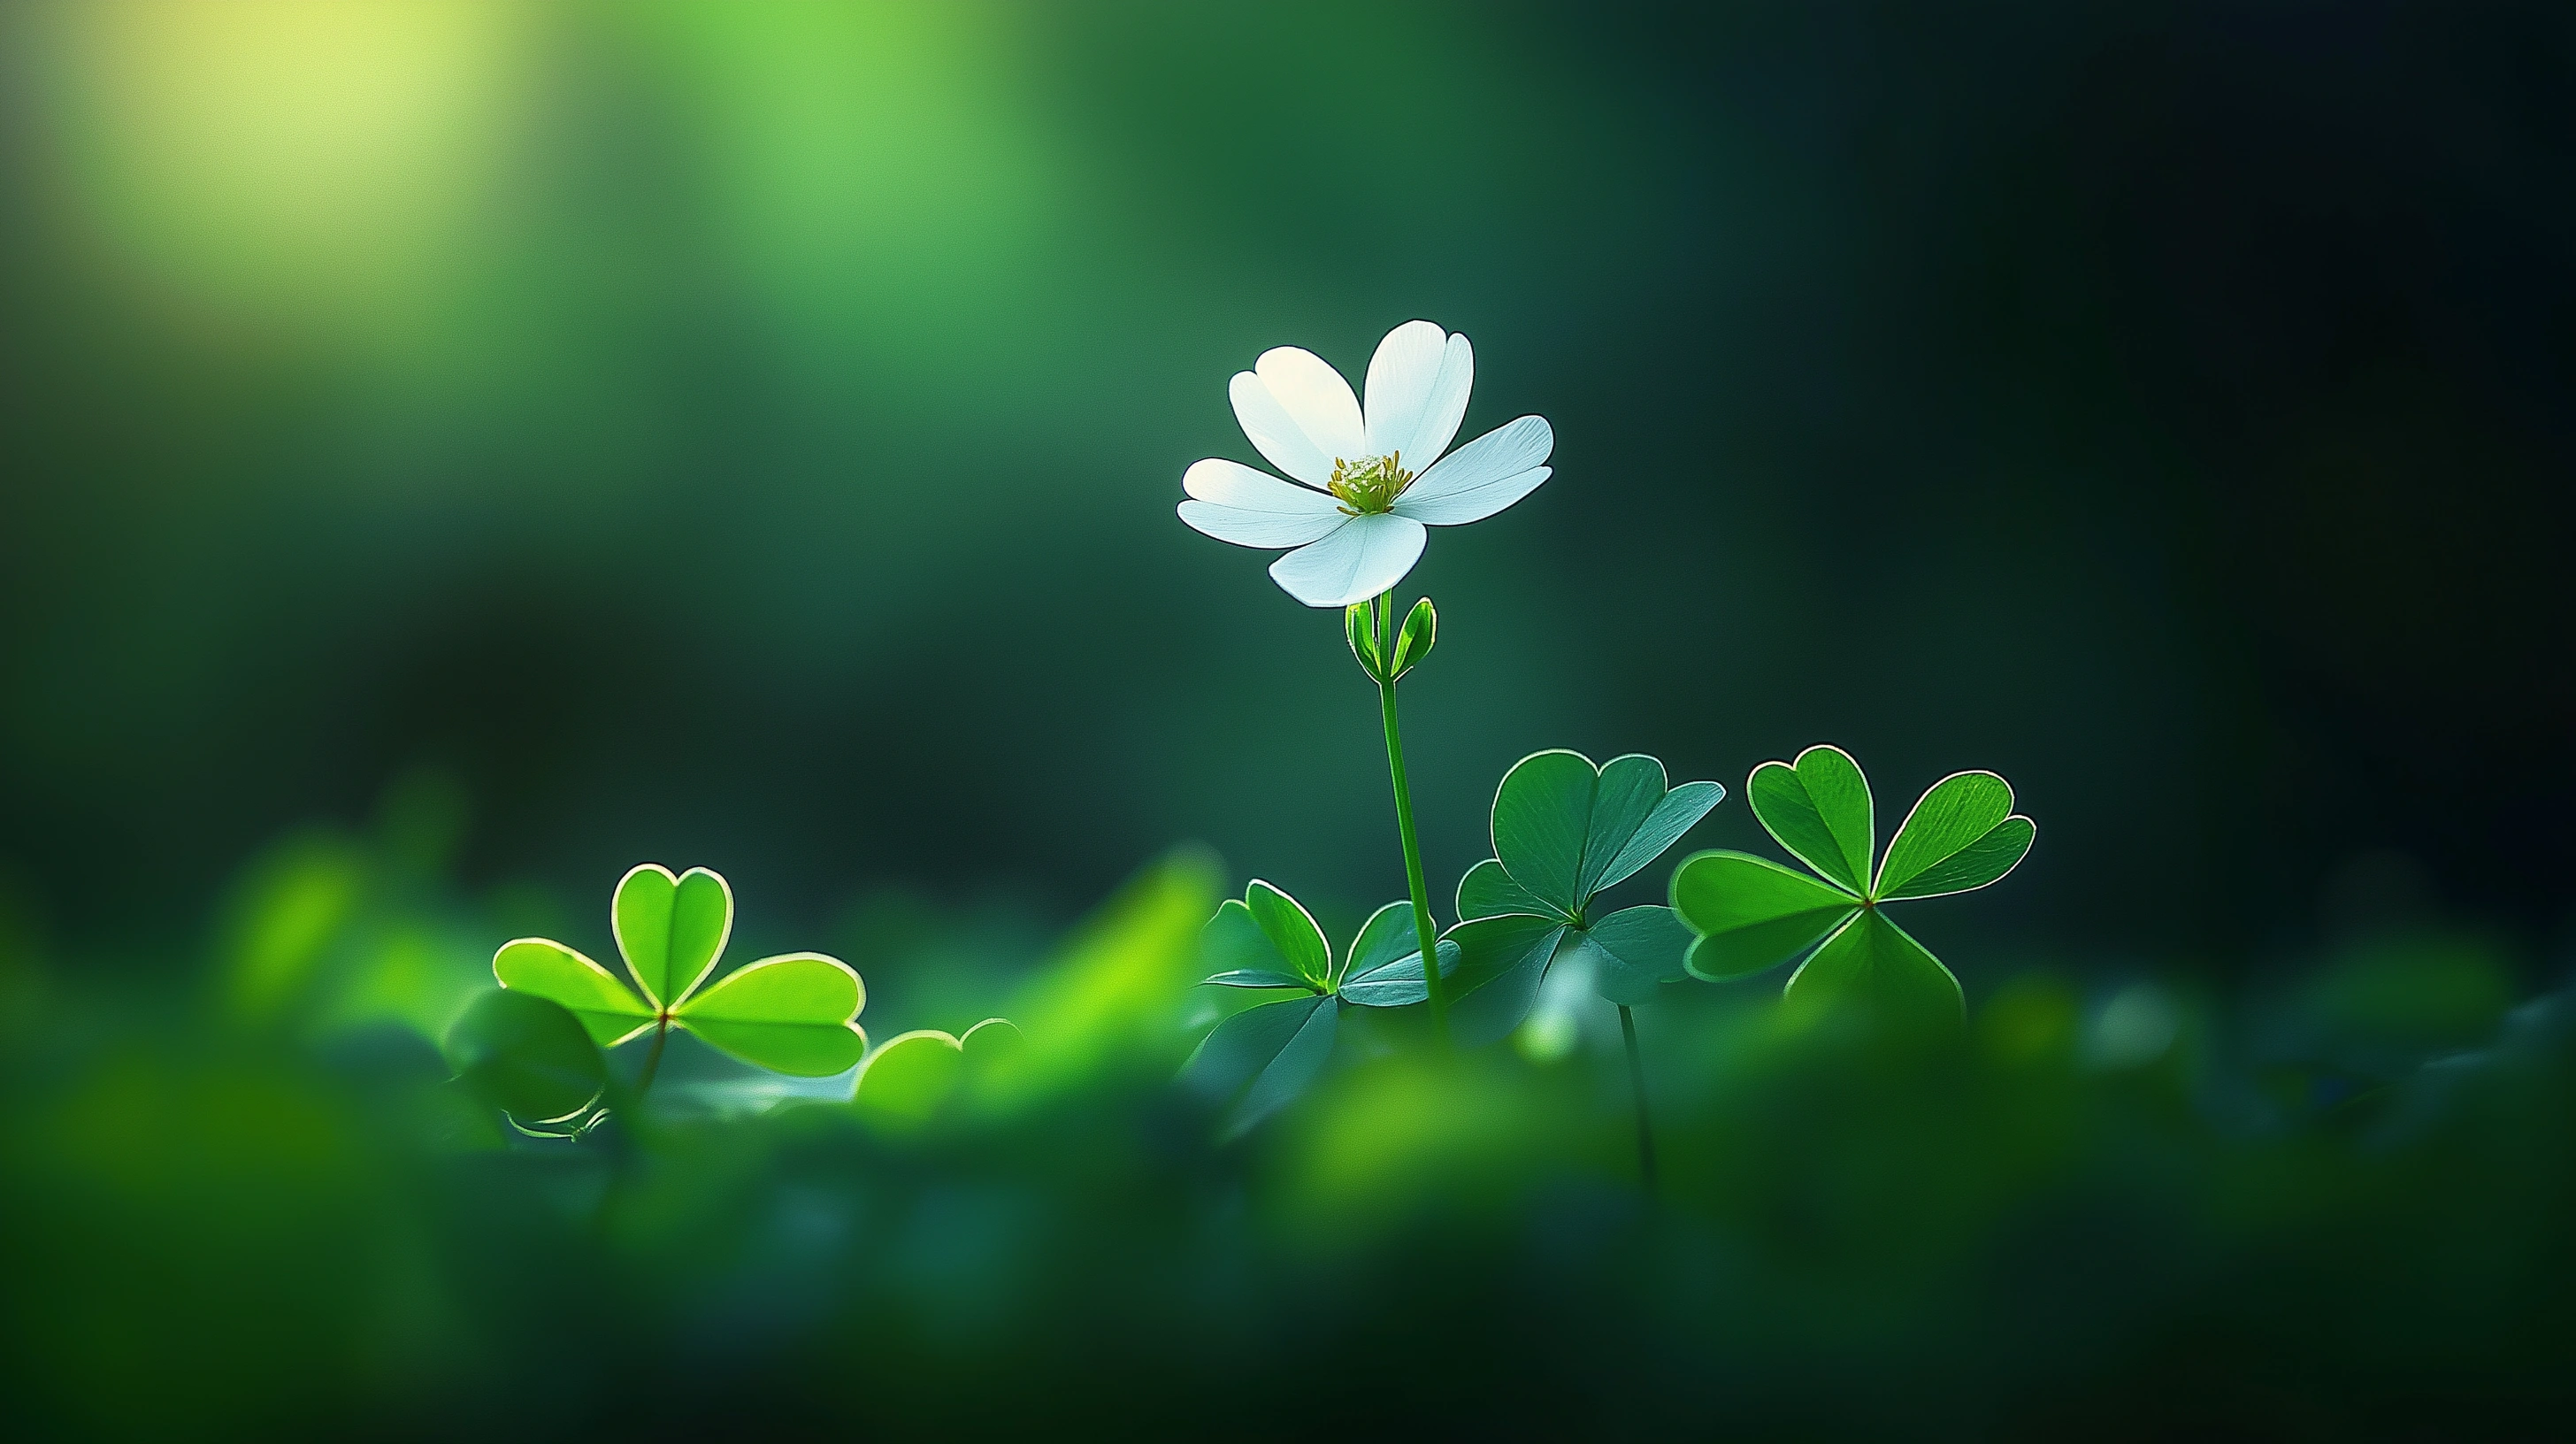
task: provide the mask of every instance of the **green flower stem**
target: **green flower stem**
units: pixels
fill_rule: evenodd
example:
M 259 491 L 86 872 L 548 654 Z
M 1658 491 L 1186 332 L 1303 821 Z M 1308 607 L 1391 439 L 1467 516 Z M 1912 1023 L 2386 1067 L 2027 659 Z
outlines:
M 671 1023 L 670 1015 L 666 1011 L 661 1014 L 644 1064 L 638 1075 L 630 1104 L 635 1113 L 623 1122 L 624 1136 L 616 1139 L 608 1176 L 591 1220 L 594 1236 L 603 1239 L 609 1238 L 614 1216 L 629 1185 L 634 1145 L 634 1126 L 640 1117 L 640 1104 L 653 1082 L 666 1046 Z
M 1621 1003 L 1618 1007 L 1635 1102 L 1641 1182 L 1647 1194 L 1651 1196 L 1657 1191 L 1657 1173 L 1642 1060 L 1630 1006 Z
M 1437 929 L 1431 912 L 1410 797 L 1399 728 L 1395 681 L 1390 677 L 1380 681 L 1383 722 L 1400 838 L 1424 971 L 1426 989 L 1435 1038 L 1445 1047 L 1449 1039 L 1445 985 L 1438 966 Z M 1395 622 L 1391 592 L 1380 595 L 1373 604 L 1381 656 L 1392 657 L 1395 644 Z
M 635 1092 L 635 1098 L 639 1103 L 652 1084 L 666 1045 L 670 1024 L 669 1016 L 665 1014 L 659 1022 L 644 1065 L 638 1076 Z

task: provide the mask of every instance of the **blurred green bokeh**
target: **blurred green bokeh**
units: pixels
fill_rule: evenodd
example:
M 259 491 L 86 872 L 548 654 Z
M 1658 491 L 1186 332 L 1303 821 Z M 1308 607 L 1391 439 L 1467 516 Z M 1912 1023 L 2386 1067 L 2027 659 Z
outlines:
M 552 1434 L 1054 1425 L 1282 1435 L 1414 1413 L 1513 1431 L 2460 1437 L 2565 1416 L 2576 1138 L 2567 890 L 2576 776 L 2565 552 L 2576 20 L 2552 6 L 1892 4 L 499 3 L 29 0 L 0 12 L 0 1120 L 0 1262 L 18 1408 L 61 1434 Z M 1437 537 L 1406 587 L 1439 598 L 1441 648 L 1405 685 L 1406 728 L 1435 896 L 1480 856 L 1494 782 L 1535 748 L 1652 752 L 1689 780 L 1840 742 L 1895 796 L 1968 766 L 2009 776 L 2042 838 L 2018 874 L 1924 921 L 1970 998 L 1966 1039 L 1930 1052 L 1775 1014 L 1776 981 L 1684 990 L 1645 1014 L 1669 1187 L 1638 1197 L 1605 1019 L 1574 1013 L 1456 1070 L 1425 1064 L 1415 1018 L 1366 1019 L 1320 1094 L 1229 1150 L 1169 1081 L 1218 1004 L 1195 993 L 1197 924 L 1252 874 L 1290 884 L 1338 936 L 1403 887 L 1371 699 L 1337 629 L 1171 514 L 1190 461 L 1251 458 L 1224 384 L 1267 346 L 1303 344 L 1355 375 L 1388 327 L 1421 315 L 1475 339 L 1471 434 L 1528 411 L 1555 424 L 1557 476 L 1503 516 Z M 746 901 L 733 958 L 816 946 L 863 971 L 873 1036 L 1011 1017 L 1026 1045 L 854 1114 L 681 1041 L 645 1110 L 574 1145 L 510 1133 L 440 1053 L 504 938 L 541 933 L 604 954 L 606 886 L 639 860 L 719 867 Z M 1770 848 L 1732 797 L 1685 844 Z
M 1138 877 L 1073 934 L 1023 959 L 972 920 L 859 926 L 854 952 L 975 958 L 1017 1044 L 871 1107 L 790 1086 L 676 1035 L 652 1096 L 574 1143 L 520 1135 L 478 1104 L 473 1062 L 435 1044 L 483 983 L 475 954 L 411 940 L 504 931 L 502 917 L 407 874 L 395 832 L 294 841 L 252 873 L 233 904 L 242 924 L 203 997 L 128 995 L 10 967 L 0 1185 L 13 1408 L 51 1432 L 141 1437 L 353 1432 L 541 1437 L 817 1429 L 1021 1434 L 1033 1428 L 1302 1436 L 1337 1419 L 1435 1419 L 1464 1430 L 1655 1428 L 1831 1436 L 2052 1438 L 2108 1417 L 2121 1437 L 2304 1433 L 2317 1437 L 2520 1437 L 2565 1407 L 2576 1247 L 2576 1003 L 2564 992 L 2512 1007 L 2513 956 L 2456 928 L 2382 933 L 2308 962 L 2279 995 L 2215 1002 L 2169 972 L 2087 986 L 2063 969 L 2028 969 L 1980 1000 L 1963 1037 L 1940 1044 L 1770 1002 L 1764 991 L 1676 984 L 1643 1018 L 1666 1175 L 1658 1200 L 1634 1188 L 1615 1023 L 1598 1003 L 1545 1062 L 1506 1048 L 1439 1065 L 1412 1015 L 1364 1018 L 1323 1089 L 1239 1145 L 1211 1145 L 1219 1118 L 1170 1083 L 1209 1012 L 1196 934 L 1228 883 L 1203 854 L 1177 854 Z

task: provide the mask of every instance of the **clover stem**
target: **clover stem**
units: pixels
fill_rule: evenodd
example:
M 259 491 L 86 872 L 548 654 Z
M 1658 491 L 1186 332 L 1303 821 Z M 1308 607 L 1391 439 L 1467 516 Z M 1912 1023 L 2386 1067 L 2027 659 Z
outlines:
M 660 1019 L 650 1048 L 635 1088 L 635 1098 L 639 1103 L 652 1084 L 666 1045 L 670 1022 L 669 1016 L 665 1013 Z
M 1395 680 L 1390 676 L 1380 680 L 1383 722 L 1399 833 L 1425 977 L 1425 985 L 1435 1038 L 1445 1047 L 1449 1039 L 1445 989 L 1438 965 L 1437 930 L 1431 912 L 1411 802 L 1399 727 Z M 1392 657 L 1395 641 L 1391 591 L 1380 595 L 1373 604 L 1380 656 Z
M 1629 1068 L 1636 1111 L 1640 1176 L 1645 1192 L 1651 1197 L 1657 1192 L 1657 1172 L 1641 1053 L 1630 1007 L 1620 1003 L 1618 1010 Z

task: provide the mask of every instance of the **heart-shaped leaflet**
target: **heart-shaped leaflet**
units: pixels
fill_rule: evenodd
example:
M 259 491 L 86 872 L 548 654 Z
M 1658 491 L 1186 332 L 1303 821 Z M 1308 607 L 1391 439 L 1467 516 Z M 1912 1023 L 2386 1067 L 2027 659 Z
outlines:
M 1661 982 L 1681 979 L 1689 935 L 1663 906 L 1645 905 L 1594 918 L 1593 899 L 1651 863 L 1724 798 L 1724 787 L 1711 781 L 1669 786 L 1660 760 L 1631 753 L 1597 766 L 1578 752 L 1550 749 L 1522 759 L 1501 780 L 1490 817 L 1495 856 L 1471 868 L 1458 887 L 1459 922 L 1448 935 L 1461 946 L 1460 983 L 1450 1026 L 1462 1043 L 1486 1043 L 1506 1035 L 1528 1015 L 1548 971 L 1562 961 L 1590 967 L 1597 993 L 1623 1005 L 1650 1001 Z
M 1298 996 L 1252 1006 L 1225 1018 L 1202 1042 L 1182 1071 L 1182 1082 L 1213 1101 L 1230 1103 L 1222 1136 L 1237 1137 L 1311 1086 L 1332 1057 L 1341 1006 L 1396 1008 L 1425 1002 L 1427 991 L 1410 903 L 1390 902 L 1371 915 L 1339 959 L 1311 914 L 1289 894 L 1256 878 L 1243 899 L 1225 901 L 1203 932 L 1202 956 L 1224 966 L 1202 983 L 1231 988 L 1296 990 Z M 1436 947 L 1444 978 L 1459 967 L 1456 945 L 1443 940 Z
M 917 1129 L 932 1121 L 957 1095 L 970 1090 L 1015 1059 L 1026 1042 L 1017 1027 L 1004 1018 L 984 1018 L 960 1036 L 937 1030 L 917 1030 L 897 1035 L 875 1048 L 862 1066 L 855 1081 L 852 1104 L 861 1117 L 881 1129 L 899 1132 Z

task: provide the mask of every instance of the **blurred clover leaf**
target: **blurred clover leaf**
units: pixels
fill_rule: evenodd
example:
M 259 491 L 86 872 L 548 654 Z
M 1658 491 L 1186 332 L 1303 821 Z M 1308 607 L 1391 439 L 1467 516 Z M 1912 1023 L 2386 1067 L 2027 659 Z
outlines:
M 1429 996 L 1410 902 L 1390 902 L 1371 914 L 1339 960 L 1321 928 L 1296 899 L 1264 881 L 1253 880 L 1242 899 L 1225 901 L 1203 932 L 1204 956 L 1227 967 L 1202 980 L 1205 985 L 1294 991 L 1298 996 L 1252 1006 L 1223 1020 L 1203 1041 L 1182 1069 L 1182 1083 L 1204 1097 L 1231 1105 L 1221 1131 L 1224 1138 L 1239 1136 L 1310 1087 L 1332 1057 L 1341 1007 L 1398 1008 L 1422 1002 Z M 1455 945 L 1442 940 L 1436 946 L 1443 978 L 1457 970 Z
M 959 1037 L 940 1030 L 918 1030 L 901 1033 L 878 1046 L 865 1060 L 856 1079 L 852 1103 L 863 1118 L 885 1130 L 906 1131 L 928 1124 L 958 1095 L 1018 1057 L 1026 1042 L 1017 1027 L 1004 1018 L 984 1018 Z
M 1872 795 L 1863 772 L 1849 754 L 1827 744 L 1802 751 L 1794 763 L 1765 762 L 1748 778 L 1747 799 L 1768 832 L 1814 874 L 1799 872 L 1758 856 L 1725 850 L 1696 853 L 1677 869 L 1670 884 L 1673 909 L 1697 936 L 1686 961 L 1691 974 L 1714 982 L 1741 978 L 1803 956 L 1783 992 L 1791 1001 L 1860 998 L 1900 1014 L 1960 1018 L 1964 996 L 1950 970 L 1882 911 L 1885 904 L 1971 891 L 2002 879 L 2028 854 L 2036 834 L 2033 819 L 2013 813 L 2013 791 L 2002 777 L 1984 770 L 1956 773 L 1935 783 L 1915 804 L 1872 874 L 1875 839 Z
M 449 1030 L 444 1048 L 459 1083 L 484 1104 L 500 1111 L 521 1131 L 544 1136 L 574 1137 L 606 1115 L 601 1103 L 611 1085 L 604 1060 L 584 1025 L 562 1005 L 532 994 L 492 990 L 474 999 Z
M 612 932 L 634 988 L 580 952 L 553 940 L 527 937 L 505 943 L 494 955 L 494 975 L 504 989 L 550 1000 L 569 1010 L 599 1047 L 614 1047 L 651 1031 L 656 1045 L 638 1088 L 647 1087 L 667 1030 L 676 1025 L 743 1062 L 789 1075 L 817 1077 L 840 1073 L 861 1062 L 868 1040 L 855 1019 L 865 1001 L 860 975 L 839 960 L 817 953 L 788 953 L 749 962 L 701 990 L 729 939 L 735 905 L 728 884 L 714 871 L 696 867 L 676 876 L 656 863 L 633 868 L 618 884 L 612 904 Z
M 1507 1036 L 1528 1015 L 1549 969 L 1560 960 L 1588 961 L 1600 996 L 1623 1006 L 1651 1001 L 1660 982 L 1682 980 L 1690 934 L 1665 906 L 1647 904 L 1594 917 L 1595 896 L 1650 864 L 1724 798 L 1723 785 L 1705 780 L 1670 788 L 1660 760 L 1631 753 L 1598 766 L 1572 750 L 1548 750 L 1523 758 L 1502 779 L 1490 814 L 1494 857 L 1477 864 L 1460 881 L 1457 898 L 1458 924 L 1447 934 L 1462 953 L 1451 1021 L 1461 1043 L 1482 1044 Z

